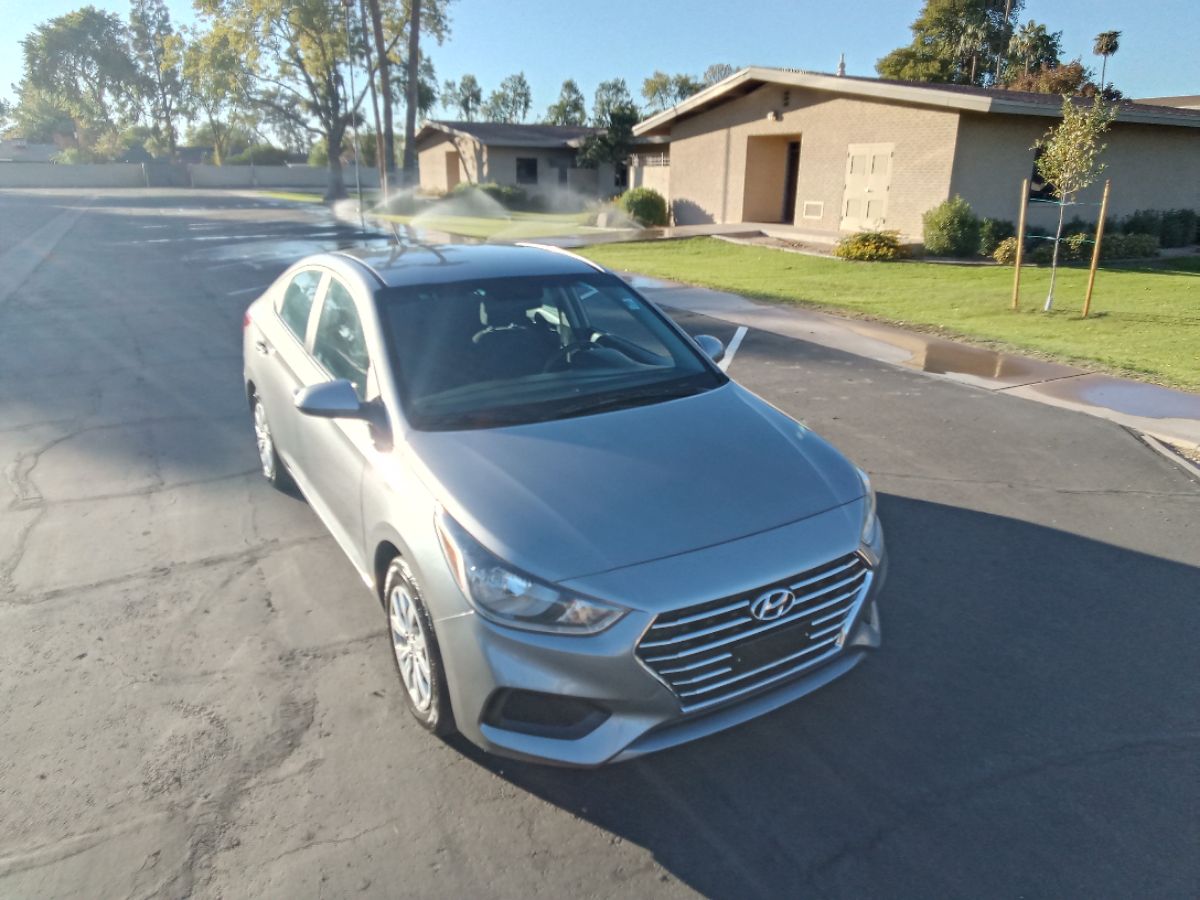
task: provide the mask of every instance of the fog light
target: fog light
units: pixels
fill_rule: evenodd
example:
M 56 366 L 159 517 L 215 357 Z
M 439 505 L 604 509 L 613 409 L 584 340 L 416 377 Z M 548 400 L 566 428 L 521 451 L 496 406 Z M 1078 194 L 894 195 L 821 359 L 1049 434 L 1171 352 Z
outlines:
M 580 698 L 505 688 L 496 691 L 486 705 L 482 721 L 494 727 L 525 734 L 567 740 L 574 740 L 585 736 L 593 731 L 609 717 L 609 711 L 597 703 Z

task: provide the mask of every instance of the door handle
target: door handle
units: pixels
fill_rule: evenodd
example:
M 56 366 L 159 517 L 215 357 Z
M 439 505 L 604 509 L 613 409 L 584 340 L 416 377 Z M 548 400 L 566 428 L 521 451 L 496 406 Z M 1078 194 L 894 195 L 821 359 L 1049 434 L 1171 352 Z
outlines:
M 272 348 L 268 345 L 266 341 L 260 339 L 255 341 L 254 348 L 257 353 L 263 356 L 267 356 L 272 352 Z

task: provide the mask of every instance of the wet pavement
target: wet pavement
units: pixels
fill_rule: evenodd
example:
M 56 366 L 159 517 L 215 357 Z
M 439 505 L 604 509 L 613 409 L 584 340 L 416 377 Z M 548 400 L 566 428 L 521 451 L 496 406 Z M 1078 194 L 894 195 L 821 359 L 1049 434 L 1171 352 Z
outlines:
M 701 313 L 733 323 L 818 343 L 880 361 L 893 363 L 975 386 L 1091 414 L 1186 447 L 1200 446 L 1200 394 L 1087 371 L 1078 367 L 975 346 L 867 320 L 842 318 L 812 310 L 757 302 L 741 296 L 630 274 L 628 281 L 667 308 Z
M 0 865 L 0 897 L 777 897 L 1196 897 L 1200 874 L 1197 774 L 1200 697 L 1200 483 L 1111 423 L 1014 398 L 1011 389 L 981 390 L 919 371 L 912 348 L 849 331 L 843 322 L 762 311 L 728 367 L 730 376 L 835 443 L 871 473 L 892 559 L 882 605 L 884 648 L 845 678 L 760 720 L 689 745 L 599 771 L 565 771 L 489 758 L 463 742 L 434 740 L 406 712 L 379 605 L 304 501 L 271 489 L 261 480 L 241 375 L 242 310 L 299 253 L 355 241 L 355 230 L 332 226 L 321 211 L 218 192 L 0 192 L 0 262 L 9 277 L 0 305 Z M 711 314 L 675 310 L 685 330 L 734 339 L 732 312 L 709 299 Z

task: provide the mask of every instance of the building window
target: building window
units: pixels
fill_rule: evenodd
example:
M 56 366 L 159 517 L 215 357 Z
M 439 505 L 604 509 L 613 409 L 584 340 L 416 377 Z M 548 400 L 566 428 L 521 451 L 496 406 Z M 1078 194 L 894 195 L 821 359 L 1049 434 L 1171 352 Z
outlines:
M 537 184 L 538 180 L 538 160 L 535 158 L 516 158 L 516 179 L 518 184 Z

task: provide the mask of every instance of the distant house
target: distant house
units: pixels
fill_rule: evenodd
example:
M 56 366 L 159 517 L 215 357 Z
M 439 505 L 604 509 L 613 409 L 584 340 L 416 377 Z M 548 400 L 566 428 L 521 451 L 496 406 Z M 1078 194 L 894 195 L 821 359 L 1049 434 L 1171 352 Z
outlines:
M 43 143 L 29 142 L 22 138 L 0 139 L 0 162 L 51 162 L 60 151 L 59 147 L 52 143 Z
M 911 83 L 751 66 L 638 124 L 633 132 L 642 139 L 657 138 L 663 145 L 638 148 L 630 183 L 644 182 L 649 175 L 669 198 L 676 223 L 786 223 L 835 238 L 840 233 L 875 228 L 896 229 L 910 239 L 920 240 L 922 213 L 957 193 L 969 201 L 978 215 L 1016 220 L 1021 181 L 1034 172 L 1034 143 L 1061 114 L 1059 96 L 952 85 Z M 1105 177 L 1112 178 L 1111 211 L 1118 216 L 1140 208 L 1200 208 L 1200 111 L 1169 106 L 1125 102 L 1107 138 Z M 1049 204 L 1032 204 L 1033 222 L 1044 225 L 1055 209 Z M 1081 204 L 1099 200 L 1100 185 L 1080 196 Z M 1081 205 L 1079 215 L 1094 218 L 1095 207 Z
M 612 166 L 591 169 L 578 167 L 577 153 L 588 137 L 599 132 L 596 128 L 581 126 L 562 126 L 430 120 L 422 126 L 415 138 L 422 191 L 443 194 L 462 182 L 492 182 L 520 187 L 532 195 L 544 195 L 563 190 L 592 196 L 613 194 L 620 189 Z

